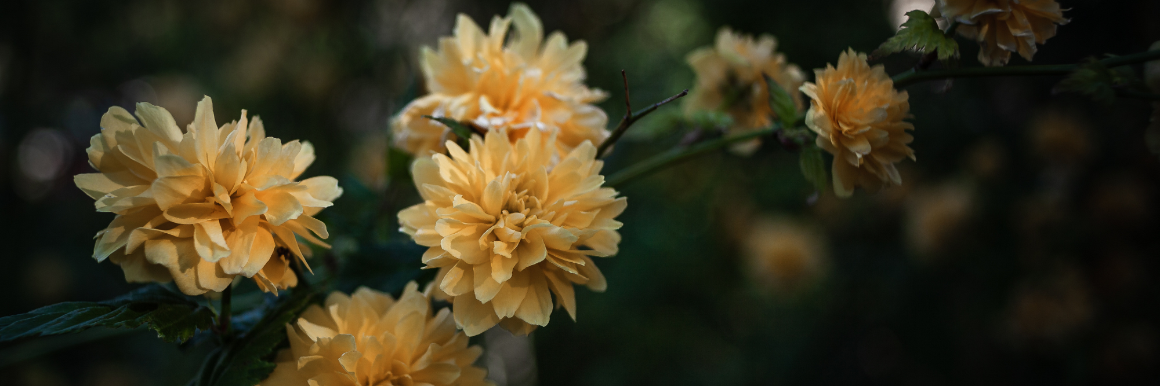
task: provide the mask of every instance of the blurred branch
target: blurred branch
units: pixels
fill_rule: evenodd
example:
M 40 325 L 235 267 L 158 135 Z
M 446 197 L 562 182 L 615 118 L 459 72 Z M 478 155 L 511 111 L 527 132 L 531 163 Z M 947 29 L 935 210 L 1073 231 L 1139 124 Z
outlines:
M 1081 64 L 1064 64 L 1060 65 L 1040 65 L 997 67 L 982 67 L 920 71 L 912 70 L 899 74 L 893 77 L 896 88 L 902 88 L 914 84 L 932 80 L 955 78 L 966 78 L 1004 76 L 1030 76 L 1053 75 L 1066 75 L 1079 68 Z M 1160 59 L 1160 50 L 1154 50 L 1123 56 L 1109 57 L 1098 62 L 1109 68 L 1128 65 Z
M 693 157 L 719 149 L 733 143 L 740 142 L 771 134 L 779 129 L 775 127 L 729 136 L 705 142 L 691 146 L 674 148 L 639 163 L 635 164 L 612 175 L 607 179 L 606 186 L 618 186 L 641 176 L 649 174 Z
M 638 120 L 651 113 L 661 106 L 684 96 L 688 93 L 687 89 L 677 94 L 659 102 L 637 112 L 632 111 L 629 95 L 629 89 L 626 72 L 622 70 L 622 77 L 624 85 L 624 89 L 626 109 L 625 115 L 618 125 L 607 139 L 600 144 L 597 150 L 597 158 L 605 156 L 608 150 L 627 130 L 630 126 Z

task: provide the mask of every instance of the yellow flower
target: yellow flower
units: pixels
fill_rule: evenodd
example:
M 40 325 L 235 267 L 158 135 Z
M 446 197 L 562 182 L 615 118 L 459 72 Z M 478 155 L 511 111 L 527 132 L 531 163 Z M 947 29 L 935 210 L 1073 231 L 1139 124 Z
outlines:
M 822 238 L 818 233 L 795 222 L 784 219 L 763 219 L 756 220 L 750 231 L 743 248 L 749 272 L 760 285 L 776 291 L 790 292 L 803 289 L 824 275 L 827 262 L 826 247 Z
M 968 238 L 963 236 L 971 230 L 966 226 L 976 208 L 974 204 L 974 193 L 967 185 L 960 183 L 946 183 L 938 186 L 922 187 L 912 194 L 906 208 L 906 234 L 909 247 L 917 253 L 917 257 L 924 260 L 930 259 L 939 254 L 954 250 L 954 246 Z
M 895 91 L 892 81 L 881 65 L 871 67 L 867 62 L 867 57 L 850 49 L 840 55 L 838 66 L 815 70 L 815 83 L 807 83 L 800 88 L 811 100 L 811 106 L 806 116 L 806 125 L 817 134 L 816 144 L 835 156 L 832 169 L 835 194 L 847 198 L 857 186 L 874 192 L 886 184 L 900 185 L 901 177 L 894 164 L 906 157 L 914 159 L 913 151 L 908 145 L 914 138 L 905 130 L 914 130 L 913 124 L 902 120 L 910 116 L 907 91 Z
M 627 206 L 612 188 L 601 187 L 605 178 L 599 173 L 604 163 L 595 159 L 596 148 L 586 141 L 567 154 L 555 155 L 552 136 L 533 129 L 514 144 L 509 143 L 505 130 L 501 129 L 472 139 L 469 153 L 448 140 L 449 156 L 440 154 L 417 159 L 411 168 L 415 183 L 425 201 L 399 212 L 400 229 L 420 244 L 429 248 L 421 260 L 429 267 L 440 269 L 436 279 L 440 290 L 452 299 L 456 323 L 471 337 L 499 323 L 514 333 L 525 334 L 548 323 L 553 304 L 550 292 L 556 295 L 556 305 L 564 308 L 575 319 L 574 284 L 583 284 L 596 291 L 603 291 L 607 283 L 589 256 L 610 256 L 617 253 L 621 223 L 614 220 Z
M 1061 8 L 1055 0 L 937 0 L 936 11 L 943 17 L 961 23 L 956 30 L 960 35 L 980 42 L 979 61 L 986 66 L 1004 66 L 1009 60 L 1012 52 L 1018 52 L 1024 59 L 1031 61 L 1037 50 L 1036 43 L 1043 44 L 1056 34 L 1057 25 L 1067 24 L 1069 20 L 1063 17 Z
M 599 144 L 610 134 L 605 130 L 608 118 L 602 110 L 593 105 L 607 97 L 603 91 L 588 89 L 583 82 L 587 74 L 581 64 L 586 54 L 587 46 L 582 40 L 569 44 L 562 33 L 554 32 L 544 41 L 542 23 L 526 5 L 517 3 L 512 6 L 508 17 L 494 17 L 486 34 L 466 15 L 458 15 L 454 36 L 440 39 L 438 52 L 423 46 L 420 62 L 429 94 L 410 103 L 391 123 L 395 146 L 418 156 L 445 150 L 442 143 L 453 135 L 446 126 L 422 117 L 428 115 L 468 122 L 482 130 L 493 130 L 504 127 L 513 143 L 532 129 L 556 131 L 559 150 L 563 155 L 586 140 Z
M 777 116 L 770 106 L 769 93 L 763 74 L 768 75 L 792 96 L 799 110 L 802 106 L 800 95 L 796 91 L 805 79 L 797 65 L 788 63 L 784 55 L 776 52 L 777 42 L 773 36 L 761 35 L 756 41 L 752 36 L 737 34 L 726 27 L 719 30 L 714 47 L 700 48 L 687 55 L 687 61 L 697 74 L 697 83 L 684 105 L 685 112 L 725 110 L 734 120 L 730 135 L 770 127 Z M 752 153 L 760 144 L 759 138 L 735 146 L 733 150 L 745 154 Z
M 325 308 L 313 305 L 306 309 L 294 324 L 287 324 L 287 335 L 291 347 L 278 352 L 276 369 L 260 385 L 280 386 L 295 385 L 337 386 L 344 385 L 401 385 L 466 386 L 491 384 L 484 380 L 487 371 L 473 364 L 483 351 L 477 346 L 468 346 L 468 337 L 456 330 L 448 309 L 444 308 L 433 316 L 427 294 L 419 292 L 416 283 L 410 282 L 397 301 L 389 295 L 363 287 L 350 296 L 337 292 L 331 294 L 325 301 Z
M 167 110 L 145 103 L 137 104 L 137 119 L 120 107 L 112 107 L 101 119 L 101 133 L 92 137 L 88 153 L 90 164 L 100 172 L 76 175 L 75 184 L 96 201 L 97 211 L 117 214 L 110 226 L 97 234 L 94 256 L 99 262 L 108 259 L 122 267 L 128 282 L 174 281 L 182 292 L 192 295 L 223 291 L 237 275 L 254 278 L 263 290 L 271 292 L 297 284 L 285 253 L 275 252 L 281 247 L 303 260 L 303 252 L 295 236 L 326 246 L 310 232 L 325 239 L 328 235 L 324 224 L 312 216 L 332 203 L 342 192 L 334 178 L 323 176 L 294 181 L 315 159 L 312 145 L 293 141 L 283 144 L 279 139 L 266 137 L 260 119 L 247 120 L 244 109 L 239 120 L 217 127 L 208 96 L 198 104 L 194 120 L 183 134 Z

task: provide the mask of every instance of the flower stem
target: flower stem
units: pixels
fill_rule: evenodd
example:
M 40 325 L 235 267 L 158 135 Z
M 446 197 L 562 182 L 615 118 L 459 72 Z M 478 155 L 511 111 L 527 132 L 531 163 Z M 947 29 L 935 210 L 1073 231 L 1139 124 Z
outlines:
M 232 290 L 232 284 L 224 289 L 221 295 L 221 309 L 218 318 L 219 323 L 218 328 L 219 332 L 223 335 L 227 335 L 229 333 L 231 312 Z
M 693 157 L 716 150 L 733 143 L 740 142 L 774 133 L 778 129 L 774 127 L 724 137 L 687 147 L 674 148 L 628 167 L 610 176 L 605 185 L 617 187 L 638 177 L 649 174 Z
M 607 139 L 600 144 L 596 153 L 598 158 L 605 156 L 608 150 L 627 130 L 630 126 L 638 120 L 651 113 L 661 106 L 682 97 L 687 95 L 688 91 L 687 89 L 677 94 L 634 113 L 631 108 L 631 104 L 629 98 L 629 90 L 626 72 L 622 70 L 622 76 L 624 87 L 626 110 L 625 115 L 620 122 Z
M 955 78 L 989 77 L 996 76 L 1029 76 L 1052 75 L 1066 75 L 1078 69 L 1082 64 L 1061 64 L 1059 65 L 1039 65 L 996 67 L 980 67 L 917 71 L 913 69 L 893 77 L 896 88 L 902 88 L 914 84 L 932 80 Z M 1109 68 L 1128 65 L 1160 59 L 1160 50 L 1154 50 L 1123 56 L 1110 57 L 1099 61 L 1103 65 Z

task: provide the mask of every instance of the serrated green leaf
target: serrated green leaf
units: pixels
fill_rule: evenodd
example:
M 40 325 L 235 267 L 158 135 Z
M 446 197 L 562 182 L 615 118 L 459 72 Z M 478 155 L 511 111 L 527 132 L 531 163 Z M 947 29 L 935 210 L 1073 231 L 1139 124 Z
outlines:
M 434 120 L 443 124 L 450 128 L 455 135 L 460 139 L 459 144 L 466 149 L 466 144 L 475 132 L 471 127 L 463 123 L 447 117 L 435 117 L 433 116 L 425 115 L 422 117 L 429 119 Z
M 792 127 L 796 122 L 798 117 L 797 108 L 791 95 L 767 74 L 763 74 L 769 93 L 769 101 L 772 109 L 782 123 L 785 128 Z
M 807 144 L 802 147 L 800 154 L 800 167 L 804 177 L 820 192 L 826 190 L 828 185 L 828 175 L 821 149 L 813 144 Z
M 1088 63 L 1082 65 L 1057 84 L 1054 89 L 1054 93 L 1069 92 L 1074 92 L 1086 95 L 1098 102 L 1106 104 L 1111 104 L 1115 101 L 1117 88 L 1139 88 L 1142 84 L 1129 67 L 1108 68 L 1102 63 L 1092 58 Z
M 207 360 L 207 366 L 203 371 L 198 381 L 198 385 L 229 386 L 253 386 L 265 379 L 276 366 L 272 360 L 276 351 L 287 339 L 285 326 L 302 312 L 306 307 L 321 300 L 322 294 L 314 289 L 299 286 L 292 290 L 289 295 L 282 298 L 248 331 L 213 353 Z
M 96 327 L 133 329 L 144 327 L 154 330 L 160 338 L 170 342 L 183 342 L 191 338 L 198 329 L 207 329 L 213 324 L 214 312 L 186 296 L 172 291 L 160 285 L 150 285 L 113 299 L 100 302 L 69 302 L 59 303 L 40 308 L 27 313 L 0 318 L 0 342 L 27 337 L 55 335 L 73 333 Z
M 871 54 L 875 57 L 881 57 L 904 51 L 909 51 L 921 54 L 937 51 L 939 60 L 944 61 L 952 57 L 957 57 L 959 48 L 957 43 L 952 36 L 947 36 L 939 27 L 935 19 L 925 12 L 920 10 L 914 10 L 906 13 L 908 20 L 903 24 L 901 29 Z

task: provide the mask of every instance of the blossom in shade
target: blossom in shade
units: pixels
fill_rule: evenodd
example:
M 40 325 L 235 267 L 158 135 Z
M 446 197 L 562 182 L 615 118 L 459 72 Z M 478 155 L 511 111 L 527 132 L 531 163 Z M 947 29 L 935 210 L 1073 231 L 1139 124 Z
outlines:
M 743 245 L 748 271 L 757 284 L 770 290 L 782 292 L 792 292 L 804 289 L 824 276 L 828 258 L 825 244 L 822 237 L 818 232 L 791 220 L 760 218 L 753 223 Z
M 433 315 L 428 295 L 417 290 L 418 285 L 412 282 L 407 285 L 399 299 L 363 286 L 350 295 L 334 292 L 325 300 L 325 308 L 314 304 L 306 309 L 294 323 L 287 324 L 286 332 L 291 346 L 278 352 L 275 369 L 260 385 L 278 386 L 401 385 L 464 386 L 492 384 L 484 380 L 487 371 L 473 364 L 483 352 L 478 346 L 468 346 L 468 337 L 457 331 L 448 309 L 444 308 Z
M 835 194 L 847 198 L 857 186 L 874 192 L 887 184 L 899 185 L 902 179 L 894 163 L 906 158 L 914 159 L 914 152 L 908 145 L 914 138 L 906 131 L 915 129 L 912 124 L 903 120 L 909 117 L 908 93 L 894 89 L 892 80 L 881 65 L 871 67 L 867 62 L 867 56 L 851 49 L 840 55 L 838 65 L 815 70 L 815 83 L 807 83 L 800 88 L 811 100 L 811 106 L 806 116 L 806 125 L 817 134 L 816 144 L 834 156 L 832 171 Z
M 986 66 L 1004 66 L 1009 60 L 1012 52 L 1016 52 L 1030 62 L 1037 50 L 1036 44 L 1043 44 L 1056 34 L 1058 25 L 1068 24 L 1069 19 L 1064 18 L 1059 4 L 1054 0 L 938 0 L 935 9 L 938 15 L 961 24 L 956 28 L 957 33 L 967 38 L 975 40 L 980 43 L 979 61 Z
M 555 154 L 553 134 L 532 130 L 513 144 L 508 139 L 508 134 L 502 129 L 472 138 L 468 152 L 448 140 L 449 155 L 437 154 L 415 160 L 411 172 L 424 202 L 402 210 L 398 217 L 403 231 L 428 250 L 421 259 L 429 268 L 440 268 L 436 278 L 437 293 L 452 299 L 456 323 L 472 337 L 499 323 L 514 333 L 524 334 L 547 324 L 554 305 L 565 309 L 574 319 L 577 311 L 572 284 L 582 284 L 597 292 L 605 290 L 606 281 L 590 256 L 607 257 L 617 253 L 621 223 L 614 219 L 626 208 L 626 200 L 611 188 L 603 187 L 602 161 L 596 160 L 596 148 L 586 141 L 567 154 Z
M 449 128 L 422 116 L 447 117 L 470 124 L 480 130 L 492 130 L 503 127 L 513 142 L 535 129 L 556 132 L 558 151 L 565 153 L 586 140 L 600 144 L 607 136 L 607 114 L 592 104 L 607 98 L 605 92 L 584 86 L 586 74 L 582 64 L 588 47 L 582 40 L 569 44 L 563 33 L 555 32 L 544 39 L 543 27 L 538 17 L 525 4 L 515 3 L 507 17 L 494 17 L 486 33 L 466 15 L 458 16 L 453 36 L 439 39 L 438 50 L 425 47 L 421 50 L 420 64 L 429 93 L 410 103 L 391 122 L 394 145 L 418 156 L 444 151 L 443 141 L 454 137 Z
M 270 292 L 296 285 L 297 279 L 290 267 L 292 256 L 303 260 L 310 250 L 300 245 L 297 236 L 321 246 L 327 245 L 318 238 L 328 238 L 327 227 L 313 216 L 342 194 L 335 178 L 324 176 L 295 181 L 315 158 L 312 145 L 293 141 L 284 144 L 277 138 L 266 137 L 262 121 L 256 117 L 249 121 L 244 110 L 239 120 L 217 126 L 209 97 L 199 102 L 193 121 L 183 133 L 166 110 L 146 103 L 137 104 L 136 118 L 120 107 L 112 107 L 101 119 L 102 132 L 94 136 L 87 151 L 90 163 L 98 172 L 74 176 L 77 186 L 96 201 L 96 210 L 117 214 L 111 224 L 97 234 L 94 256 L 99 262 L 107 259 L 121 266 L 128 282 L 174 282 L 182 292 L 191 295 L 223 291 L 236 276 L 253 277 L 261 289 Z
M 726 27 L 719 30 L 714 46 L 697 49 L 687 56 L 687 61 L 697 74 L 696 86 L 684 103 L 686 113 L 721 110 L 732 116 L 734 124 L 729 129 L 731 133 L 741 133 L 770 127 L 777 117 L 770 105 L 769 90 L 763 75 L 767 75 L 791 95 L 799 110 L 802 106 L 800 94 L 796 91 L 802 84 L 804 77 L 799 67 L 788 62 L 784 55 L 776 51 L 777 41 L 772 35 L 762 35 L 756 39 L 749 35 L 738 34 Z M 742 153 L 752 153 L 760 144 L 759 138 L 736 145 L 733 150 Z

